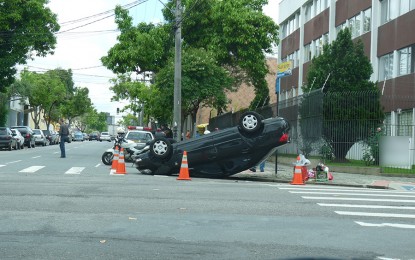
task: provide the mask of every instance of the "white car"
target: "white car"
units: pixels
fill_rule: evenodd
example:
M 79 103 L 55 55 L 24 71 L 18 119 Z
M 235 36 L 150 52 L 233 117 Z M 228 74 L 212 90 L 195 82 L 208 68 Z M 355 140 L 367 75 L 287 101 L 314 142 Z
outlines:
M 23 149 L 24 147 L 24 143 L 25 139 L 24 138 L 20 132 L 19 130 L 15 129 L 11 129 L 13 136 L 14 140 L 15 138 L 17 142 L 18 149 Z
M 129 130 L 125 136 L 125 138 L 123 139 L 134 141 L 132 142 L 138 143 L 145 144 L 149 141 L 153 140 L 154 138 L 153 134 L 151 132 L 142 130 Z
M 100 135 L 100 141 L 103 142 L 101 141 L 106 141 L 111 142 L 111 137 L 109 133 L 110 132 L 102 132 Z
M 44 134 L 42 130 L 38 129 L 33 129 L 35 140 L 35 144 L 41 144 L 43 146 L 49 145 L 49 141 Z

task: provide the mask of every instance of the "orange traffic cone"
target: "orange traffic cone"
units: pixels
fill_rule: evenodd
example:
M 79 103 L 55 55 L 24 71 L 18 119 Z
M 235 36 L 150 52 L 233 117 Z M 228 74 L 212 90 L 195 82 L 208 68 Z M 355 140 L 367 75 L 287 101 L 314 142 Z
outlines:
M 185 151 L 184 150 L 183 155 L 182 162 L 179 174 L 179 178 L 178 176 L 177 180 L 191 180 L 191 178 L 189 176 L 188 164 L 187 159 L 187 152 Z
M 118 162 L 117 168 L 115 173 L 118 174 L 126 174 L 126 168 L 124 160 L 124 155 L 123 148 L 121 148 L 119 157 Z
M 302 166 L 299 164 L 300 160 L 300 156 L 297 156 L 297 162 L 294 168 L 294 170 L 293 179 L 291 183 L 293 185 L 303 185 L 305 184 L 303 178 L 302 170 Z
M 113 157 L 111 169 L 111 172 L 115 172 L 117 169 L 118 163 L 119 153 L 118 146 L 116 146 Z

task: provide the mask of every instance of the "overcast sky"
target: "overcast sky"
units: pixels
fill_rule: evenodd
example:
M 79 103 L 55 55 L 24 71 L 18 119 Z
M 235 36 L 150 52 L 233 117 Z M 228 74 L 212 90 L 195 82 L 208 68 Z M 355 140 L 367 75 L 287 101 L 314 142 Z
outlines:
M 109 80 L 114 77 L 113 73 L 102 66 L 100 58 L 106 55 L 108 50 L 116 43 L 117 32 L 115 31 L 117 28 L 114 22 L 113 10 L 117 4 L 128 7 L 130 7 L 130 14 L 134 19 L 134 24 L 141 22 L 150 22 L 157 23 L 162 22 L 161 10 L 166 0 L 141 0 L 137 1 L 131 0 L 73 0 L 69 1 L 55 0 L 50 0 L 49 6 L 52 11 L 58 15 L 58 21 L 61 26 L 60 32 L 57 38 L 57 47 L 54 54 L 43 58 L 37 58 L 33 61 L 29 61 L 27 65 L 29 70 L 41 72 L 57 68 L 69 69 L 73 70 L 75 85 L 82 87 L 88 87 L 90 91 L 89 95 L 96 109 L 100 112 L 107 112 L 115 116 L 117 107 L 123 107 L 124 105 L 117 102 L 109 102 L 113 94 L 109 89 L 110 85 Z M 265 14 L 271 17 L 277 22 L 279 0 L 269 0 L 269 3 L 264 10 Z M 131 7 L 132 2 L 135 6 Z

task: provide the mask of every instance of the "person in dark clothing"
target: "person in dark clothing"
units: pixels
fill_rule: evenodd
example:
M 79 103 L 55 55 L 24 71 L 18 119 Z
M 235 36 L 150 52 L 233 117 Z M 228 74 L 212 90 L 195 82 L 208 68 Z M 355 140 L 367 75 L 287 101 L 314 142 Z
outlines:
M 67 124 L 66 125 L 63 119 L 60 119 L 60 130 L 59 128 L 60 143 L 61 157 L 59 158 L 66 158 L 65 146 L 65 142 L 67 141 L 69 133 L 69 128 Z
M 164 125 L 163 124 L 162 129 L 165 134 L 166 138 L 173 138 L 173 133 L 171 129 L 166 126 L 168 125 Z

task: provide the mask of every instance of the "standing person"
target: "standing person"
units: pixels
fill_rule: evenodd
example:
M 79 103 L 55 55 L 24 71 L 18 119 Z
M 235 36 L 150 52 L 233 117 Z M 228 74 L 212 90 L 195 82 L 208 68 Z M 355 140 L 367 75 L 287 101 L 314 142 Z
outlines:
M 260 163 L 259 168 L 260 166 L 260 172 L 264 172 L 265 165 L 265 161 L 261 162 L 263 163 Z M 253 172 L 256 172 L 256 166 L 249 169 L 249 170 Z
M 66 158 L 65 146 L 65 142 L 67 141 L 69 133 L 69 129 L 67 123 L 66 125 L 63 119 L 60 119 L 60 130 L 59 128 L 60 143 L 61 157 L 59 158 Z
M 190 132 L 191 131 L 187 130 L 186 137 L 186 139 L 190 139 L 190 135 L 191 137 L 190 133 Z

